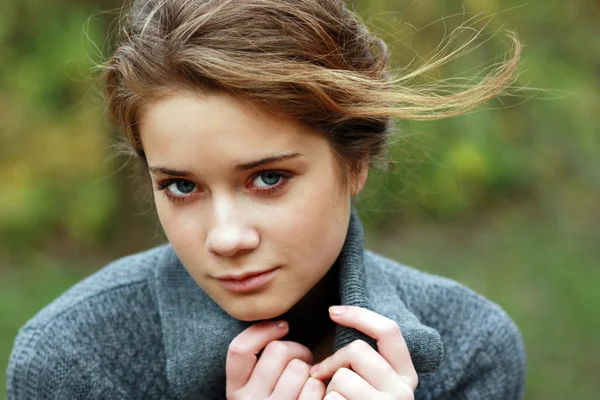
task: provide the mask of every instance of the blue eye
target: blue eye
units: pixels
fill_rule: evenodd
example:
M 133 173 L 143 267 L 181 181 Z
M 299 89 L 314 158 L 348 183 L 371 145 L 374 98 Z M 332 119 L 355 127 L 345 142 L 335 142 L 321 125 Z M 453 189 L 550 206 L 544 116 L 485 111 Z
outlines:
M 167 186 L 167 188 L 173 195 L 178 196 L 183 196 L 187 195 L 191 193 L 196 189 L 196 185 L 189 181 L 183 180 L 179 180 Z
M 282 174 L 272 171 L 268 171 L 270 172 L 265 172 L 260 174 L 253 180 L 253 184 L 258 187 L 267 187 L 276 185 L 280 182 L 282 178 Z

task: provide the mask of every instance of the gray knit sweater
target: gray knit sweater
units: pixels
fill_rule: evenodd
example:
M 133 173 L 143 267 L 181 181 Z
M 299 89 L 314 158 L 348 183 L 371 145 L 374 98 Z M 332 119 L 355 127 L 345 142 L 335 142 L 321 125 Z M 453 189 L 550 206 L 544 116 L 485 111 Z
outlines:
M 7 372 L 8 400 L 53 399 L 225 399 L 225 361 L 228 346 L 232 339 L 249 325 L 229 316 L 203 292 L 187 272 L 169 244 L 115 261 L 76 285 L 40 312 L 21 329 L 16 339 Z M 470 399 L 509 400 L 522 398 L 525 373 L 525 355 L 522 339 L 517 327 L 501 308 L 465 287 L 451 280 L 423 273 L 363 249 L 362 227 L 353 210 L 347 238 L 339 258 L 339 289 L 342 304 L 363 306 L 395 320 L 401 328 L 420 378 L 415 399 Z M 334 351 L 357 339 L 363 339 L 376 346 L 371 340 L 355 330 L 337 326 Z

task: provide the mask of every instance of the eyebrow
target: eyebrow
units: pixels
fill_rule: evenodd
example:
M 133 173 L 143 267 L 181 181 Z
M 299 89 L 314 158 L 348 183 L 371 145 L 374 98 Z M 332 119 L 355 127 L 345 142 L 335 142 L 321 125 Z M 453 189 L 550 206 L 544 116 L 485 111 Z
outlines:
M 288 153 L 264 157 L 260 159 L 255 160 L 239 164 L 234 167 L 234 171 L 242 171 L 252 169 L 259 166 L 266 164 L 284 160 L 295 158 L 302 156 L 303 155 L 297 152 L 291 152 L 293 153 Z
M 255 168 L 262 165 L 294 158 L 302 156 L 302 154 L 297 152 L 293 152 L 291 153 L 287 153 L 267 156 L 259 159 L 246 162 L 235 165 L 233 169 L 236 171 L 243 171 Z M 193 175 L 190 171 L 173 169 L 168 167 L 158 166 L 149 166 L 148 169 L 151 173 L 157 173 L 174 176 L 188 177 Z
M 161 174 L 175 176 L 188 177 L 192 175 L 190 171 L 184 170 L 178 170 L 160 166 L 152 167 L 154 166 L 149 166 L 148 169 L 150 172 L 155 174 L 159 173 Z

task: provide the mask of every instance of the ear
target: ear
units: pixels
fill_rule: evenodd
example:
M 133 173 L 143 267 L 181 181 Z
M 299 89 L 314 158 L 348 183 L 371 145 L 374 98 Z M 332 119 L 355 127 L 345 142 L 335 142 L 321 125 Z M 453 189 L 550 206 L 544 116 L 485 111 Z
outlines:
M 369 158 L 367 157 L 360 162 L 359 167 L 354 177 L 352 184 L 351 196 L 357 196 L 363 189 L 366 183 L 369 171 Z

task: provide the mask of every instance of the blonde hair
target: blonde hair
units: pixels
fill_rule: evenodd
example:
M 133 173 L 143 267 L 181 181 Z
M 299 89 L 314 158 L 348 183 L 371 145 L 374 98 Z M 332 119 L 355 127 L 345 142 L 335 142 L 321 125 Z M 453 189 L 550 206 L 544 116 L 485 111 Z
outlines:
M 465 47 L 460 47 L 403 76 L 394 77 L 387 71 L 389 52 L 384 41 L 372 34 L 354 13 L 339 0 L 147 0 L 134 2 L 122 30 L 121 43 L 104 65 L 104 79 L 109 118 L 125 132 L 134 150 L 145 161 L 141 139 L 136 127 L 136 119 L 141 109 L 148 101 L 168 95 L 177 89 L 187 89 L 200 92 L 225 91 L 269 111 L 291 116 L 325 134 L 334 150 L 349 171 L 353 170 L 367 157 L 373 163 L 384 159 L 386 146 L 391 133 L 393 119 L 426 120 L 455 116 L 472 110 L 505 90 L 516 78 L 521 48 L 518 39 L 513 34 L 514 54 L 477 83 L 448 92 L 445 84 L 409 85 L 411 79 L 457 56 Z

